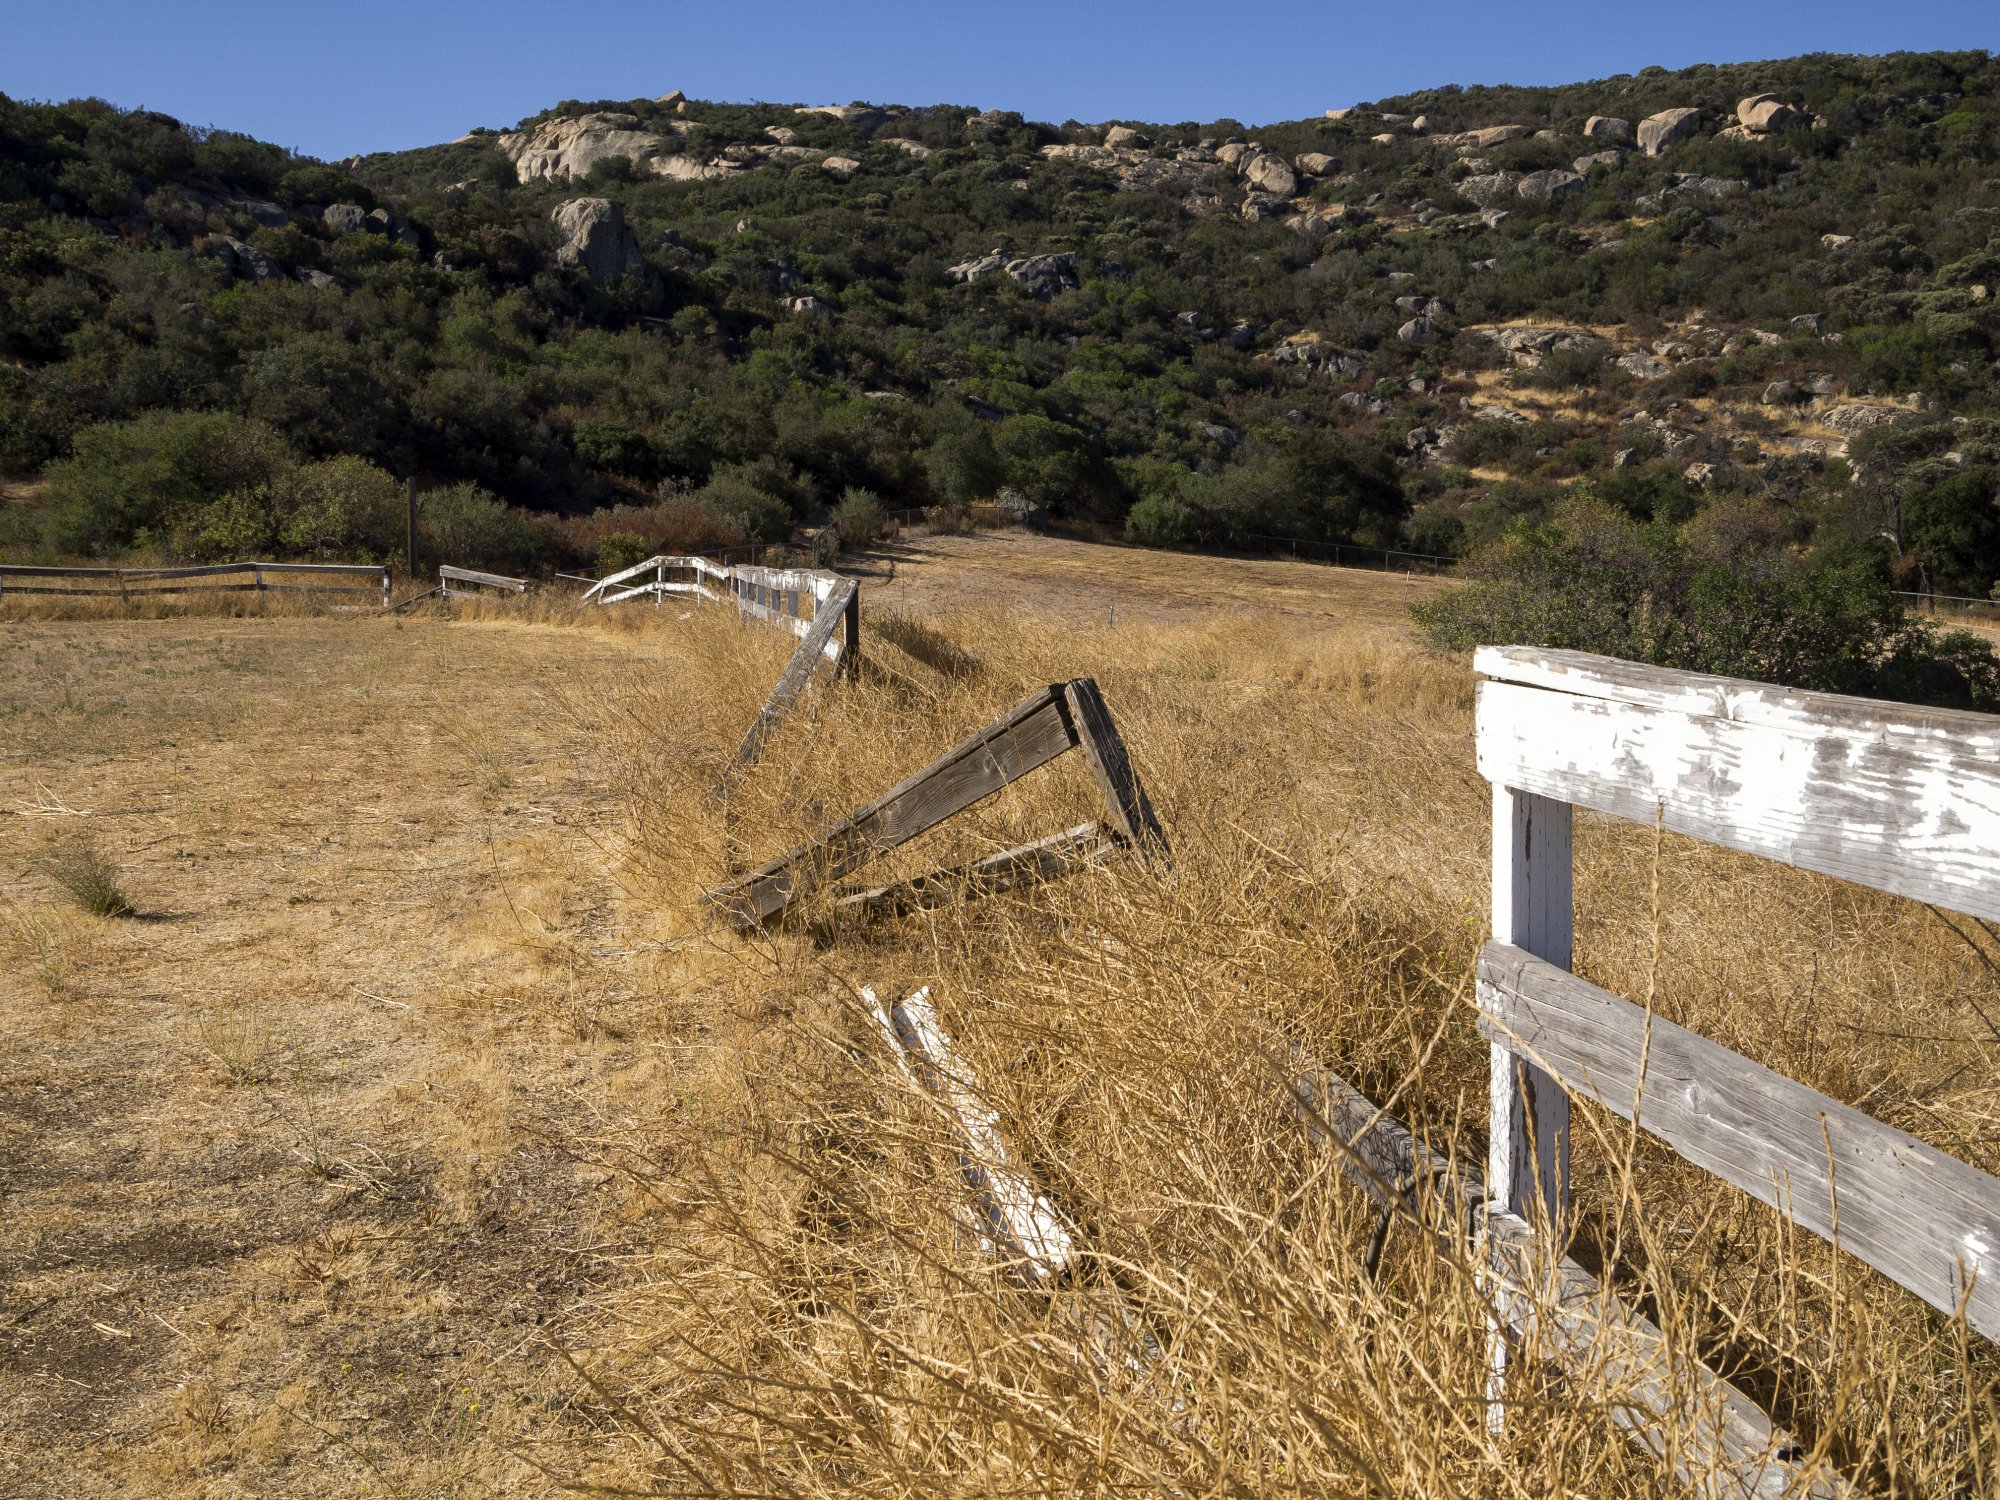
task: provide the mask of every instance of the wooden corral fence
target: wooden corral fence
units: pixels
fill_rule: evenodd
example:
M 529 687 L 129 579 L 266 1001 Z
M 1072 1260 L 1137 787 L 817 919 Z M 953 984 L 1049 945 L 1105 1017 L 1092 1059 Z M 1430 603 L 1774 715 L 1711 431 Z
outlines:
M 10 594 L 87 597 L 106 596 L 128 601 L 198 591 L 271 591 L 312 594 L 379 593 L 385 608 L 390 598 L 390 572 L 385 566 L 365 565 L 262 562 L 235 562 L 219 564 L 152 568 L 120 568 L 0 565 L 0 598 Z M 297 582 L 277 582 L 272 579 L 301 579 Z M 37 580 L 25 584 L 16 579 Z
M 1570 1224 L 1570 1097 L 1597 1102 L 1699 1165 L 1815 1232 L 1989 1340 L 2000 1340 L 2000 1180 L 1571 974 L 1571 809 L 1582 806 L 1988 920 L 2000 919 L 2000 720 L 1976 713 L 1923 709 L 1649 667 L 1575 652 L 1495 647 L 1478 652 L 1478 767 L 1493 786 L 1493 935 L 1478 965 L 1479 1024 L 1492 1045 L 1491 1134 L 1486 1201 L 1559 1243 Z
M 530 587 L 528 580 L 443 564 L 439 569 L 439 585 L 436 592 L 445 598 L 483 598 L 495 593 L 525 595 Z
M 860 640 L 859 583 L 827 571 L 722 564 L 696 555 L 659 555 L 596 581 L 584 591 L 584 598 L 602 605 L 650 597 L 658 604 L 670 597 L 687 595 L 734 604 L 741 612 L 799 636 L 799 644 L 736 753 L 734 764 L 740 767 L 754 761 L 773 730 L 803 692 L 815 667 L 824 661 L 850 673 L 858 664 Z

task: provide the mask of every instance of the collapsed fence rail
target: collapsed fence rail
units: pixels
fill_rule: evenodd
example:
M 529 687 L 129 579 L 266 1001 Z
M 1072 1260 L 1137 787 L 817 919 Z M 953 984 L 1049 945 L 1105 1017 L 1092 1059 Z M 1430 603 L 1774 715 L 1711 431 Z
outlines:
M 0 564 L 0 595 L 25 594 L 52 597 L 114 596 L 127 600 L 202 591 L 271 591 L 310 594 L 379 593 L 385 608 L 390 600 L 391 570 L 377 565 L 269 562 L 253 561 L 217 564 L 148 568 L 78 567 Z M 367 579 L 366 583 L 277 583 L 265 576 Z M 10 581 L 21 578 L 49 580 L 43 583 L 21 584 Z M 249 582 L 220 582 L 226 578 L 238 578 L 248 574 Z
M 439 569 L 439 584 L 436 593 L 447 599 L 462 598 L 470 599 L 486 597 L 486 591 L 525 596 L 530 586 L 528 580 L 442 564 Z
M 949 893 L 998 888 L 1066 870 L 1113 849 L 1131 848 L 1165 864 L 1168 843 L 1094 680 L 1083 678 L 1039 688 L 999 718 L 823 834 L 703 896 L 734 925 L 745 930 L 778 916 L 814 889 L 850 874 L 1073 749 L 1083 752 L 1106 802 L 1107 818 L 967 865 L 933 872 L 891 887 L 840 891 L 839 900 L 869 910 L 932 904 Z

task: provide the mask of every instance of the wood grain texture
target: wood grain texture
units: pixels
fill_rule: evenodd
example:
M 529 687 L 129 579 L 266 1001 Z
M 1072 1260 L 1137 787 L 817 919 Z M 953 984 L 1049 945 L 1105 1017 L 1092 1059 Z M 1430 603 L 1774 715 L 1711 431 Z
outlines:
M 1666 829 L 1980 917 L 2000 919 L 2000 743 L 1989 716 L 1916 711 L 1905 715 L 1863 700 L 1744 695 L 1726 704 L 1733 717 L 1628 701 L 1491 681 L 1478 689 L 1478 763 L 1483 775 L 1502 784 L 1649 824 L 1658 815 Z
M 1069 749 L 1075 742 L 1059 684 L 1036 690 L 995 721 L 814 840 L 785 853 L 759 869 L 709 892 L 704 898 L 740 927 L 752 926 L 776 914 L 815 886 L 842 876 L 1000 790 Z
M 745 765 L 753 762 L 768 738 L 802 693 L 814 668 L 831 645 L 837 655 L 839 644 L 835 638 L 850 600 L 858 593 L 858 583 L 846 580 L 843 592 L 830 599 L 817 620 L 809 623 L 806 632 L 746 735 L 734 758 L 734 764 Z
M 1480 1174 L 1439 1157 L 1350 1085 L 1297 1047 L 1283 1046 L 1273 1056 L 1310 1138 L 1336 1149 L 1342 1170 L 1378 1202 L 1433 1235 L 1447 1254 L 1472 1252 L 1500 1323 L 1518 1351 L 1535 1353 L 1596 1384 L 1611 1382 L 1622 1391 L 1608 1415 L 1633 1443 L 1661 1459 L 1694 1494 L 1719 1500 L 1848 1500 L 1855 1492 L 1838 1474 L 1820 1464 L 1804 1471 L 1785 1456 L 1800 1453 L 1794 1436 L 1773 1424 L 1755 1404 L 1698 1362 L 1677 1356 L 1661 1331 L 1572 1260 L 1552 1254 L 1548 1241 L 1520 1217 L 1486 1201 Z
M 1902 1132 L 1714 1043 L 1516 948 L 1492 942 L 1481 955 L 1478 988 L 1482 1032 L 1536 1058 L 1568 1088 L 1595 1100 L 1664 1141 L 1681 1155 L 1822 1235 L 1949 1316 L 1963 1306 L 1968 1324 L 1990 1339 L 2000 1339 L 2000 1181 Z
M 842 912 L 881 915 L 925 909 L 974 896 L 995 894 L 1056 878 L 1118 850 L 1123 842 L 1100 822 L 1088 822 L 1049 836 L 957 866 L 930 872 L 888 885 L 842 892 L 835 903 Z
M 1064 698 L 1074 721 L 1078 742 L 1107 803 L 1113 827 L 1143 853 L 1163 863 L 1170 862 L 1169 844 L 1130 760 L 1129 755 L 1094 679 L 1075 679 L 1063 685 Z

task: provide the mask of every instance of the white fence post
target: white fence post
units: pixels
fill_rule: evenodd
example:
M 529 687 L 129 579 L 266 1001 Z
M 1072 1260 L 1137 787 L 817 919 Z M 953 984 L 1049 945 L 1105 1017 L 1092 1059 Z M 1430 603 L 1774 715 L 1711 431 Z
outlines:
M 1490 1052 L 1490 1122 L 1486 1194 L 1489 1205 L 1518 1215 L 1547 1235 L 1558 1252 L 1566 1234 L 1569 1215 L 1569 1097 L 1557 1080 L 1496 1040 Z M 1572 959 L 1572 809 L 1569 803 L 1495 784 L 1493 788 L 1491 902 L 1493 936 L 1567 970 Z M 1506 1372 L 1506 1343 L 1501 1327 L 1494 1327 L 1490 1343 L 1489 1424 L 1496 1430 L 1504 1424 L 1504 1408 L 1497 1404 Z

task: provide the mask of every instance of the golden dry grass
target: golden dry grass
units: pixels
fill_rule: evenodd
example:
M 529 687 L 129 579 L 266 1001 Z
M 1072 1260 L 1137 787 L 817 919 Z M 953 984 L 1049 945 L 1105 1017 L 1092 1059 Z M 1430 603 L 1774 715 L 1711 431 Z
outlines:
M 1470 761 L 1470 674 L 1404 639 L 1389 581 L 1316 569 L 1264 610 L 1256 586 L 1191 560 L 1055 550 L 1035 592 L 1031 541 L 924 547 L 867 597 L 882 672 L 815 689 L 724 803 L 710 794 L 788 645 L 713 608 L 639 609 L 611 620 L 224 621 L 2 626 L 8 937 L 5 1168 L 16 1235 L 0 1257 L 8 1488 L 23 1493 L 543 1493 L 571 1487 L 678 1494 L 1670 1494 L 1671 1476 L 1618 1436 L 1611 1383 L 1524 1377 L 1504 1437 L 1484 1422 L 1484 1307 L 1467 1265 L 1394 1228 L 1377 1275 L 1362 1266 L 1374 1215 L 1286 1110 L 1266 1026 L 1302 1043 L 1444 1148 L 1480 1156 L 1486 1067 L 1467 987 L 1485 916 L 1486 792 Z M 1993 968 L 1924 909 L 1624 825 L 1579 824 L 1577 959 L 1582 973 L 1991 1170 L 1996 1168 Z M 1586 1241 L 1686 1348 L 1731 1366 L 1825 1458 L 1876 1490 L 1984 1494 L 1994 1465 L 1993 1355 L 1886 1283 L 1604 1118 L 1579 1119 L 1577 1183 Z M 888 921 L 735 938 L 706 920 L 699 892 L 866 801 L 1043 682 L 1096 676 L 1176 846 L 1170 878 L 1122 861 L 1044 888 Z M 892 996 L 927 984 L 1019 1154 L 1078 1224 L 1091 1259 L 1083 1282 L 1050 1299 L 995 1276 L 973 1233 L 947 1123 L 905 1084 L 856 998 L 863 984 Z M 881 864 L 912 872 L 1072 824 L 1093 811 L 1089 776 L 1068 756 Z M 156 924 L 104 923 L 60 907 L 28 871 L 50 828 L 87 815 Z

